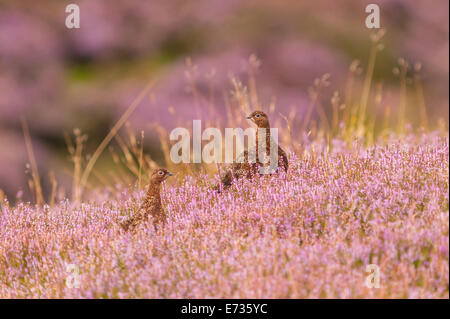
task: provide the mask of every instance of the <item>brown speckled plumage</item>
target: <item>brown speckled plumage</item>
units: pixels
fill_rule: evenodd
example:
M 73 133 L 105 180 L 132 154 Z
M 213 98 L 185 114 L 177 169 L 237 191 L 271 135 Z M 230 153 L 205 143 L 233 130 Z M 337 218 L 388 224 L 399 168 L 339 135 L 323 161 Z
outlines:
M 128 231 L 132 231 L 142 223 L 147 221 L 150 214 L 153 219 L 153 224 L 156 228 L 158 224 L 164 224 L 166 220 L 166 214 L 163 209 L 161 202 L 160 192 L 161 184 L 164 180 L 173 175 L 173 174 L 165 169 L 157 169 L 153 171 L 150 179 L 150 183 L 144 200 L 138 211 L 131 217 L 123 223 L 121 225 L 123 230 Z
M 256 136 L 256 147 L 252 149 L 244 151 L 239 157 L 244 160 L 232 164 L 231 168 L 227 170 L 221 181 L 224 189 L 228 188 L 232 183 L 233 179 L 237 179 L 241 177 L 251 178 L 253 176 L 259 173 L 259 168 L 265 164 L 260 162 L 256 155 L 256 163 L 249 163 L 248 159 L 250 154 L 255 156 L 258 152 L 258 148 L 259 144 L 258 139 L 258 133 Z M 261 111 L 255 111 L 246 118 L 251 120 L 256 124 L 258 128 L 266 128 L 266 135 L 265 154 L 270 155 L 270 142 L 271 138 L 270 133 L 270 124 L 267 115 Z M 278 167 L 282 167 L 287 172 L 289 164 L 287 156 L 284 150 L 278 145 Z M 220 184 L 214 188 L 220 192 Z

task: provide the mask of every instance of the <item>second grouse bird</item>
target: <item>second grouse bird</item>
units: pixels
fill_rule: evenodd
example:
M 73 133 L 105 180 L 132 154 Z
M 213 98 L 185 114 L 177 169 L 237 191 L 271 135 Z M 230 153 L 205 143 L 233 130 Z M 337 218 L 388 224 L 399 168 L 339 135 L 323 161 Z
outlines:
M 259 150 L 258 134 L 256 134 L 256 146 L 253 148 L 243 152 L 240 156 L 241 161 L 233 163 L 231 167 L 225 174 L 221 180 L 224 189 L 228 188 L 232 183 L 232 179 L 237 179 L 243 176 L 249 178 L 257 174 L 260 167 L 264 165 L 258 158 Z M 246 117 L 255 123 L 258 128 L 265 128 L 265 143 L 263 143 L 265 149 L 262 151 L 268 156 L 270 156 L 270 142 L 276 142 L 271 139 L 270 129 L 270 125 L 268 117 L 263 111 L 255 111 Z M 282 167 L 287 172 L 289 164 L 287 156 L 284 150 L 279 145 L 275 145 L 278 151 L 278 167 Z M 256 163 L 249 162 L 249 154 L 256 158 Z M 220 192 L 220 184 L 214 188 Z
M 138 226 L 142 223 L 148 220 L 150 214 L 153 218 L 153 224 L 156 229 L 157 224 L 162 223 L 164 224 L 166 220 L 166 214 L 163 209 L 161 202 L 160 191 L 161 183 L 169 177 L 174 175 L 172 173 L 165 169 L 160 168 L 153 171 L 150 179 L 150 183 L 144 200 L 140 208 L 135 215 L 131 217 L 127 220 L 121 225 L 123 230 L 128 231 L 132 231 Z

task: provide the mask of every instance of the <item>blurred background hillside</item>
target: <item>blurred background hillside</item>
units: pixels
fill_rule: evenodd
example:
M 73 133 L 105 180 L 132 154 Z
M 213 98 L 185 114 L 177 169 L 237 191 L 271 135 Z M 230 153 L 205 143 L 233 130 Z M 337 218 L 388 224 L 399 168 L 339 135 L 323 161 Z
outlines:
M 322 91 L 321 102 L 328 113 L 331 98 L 335 91 L 344 92 L 351 62 L 358 59 L 363 72 L 367 65 L 370 49 L 370 31 L 365 28 L 365 5 L 376 2 L 381 7 L 381 24 L 386 33 L 382 41 L 384 48 L 378 55 L 374 72 L 374 84 L 384 89 L 381 105 L 389 105 L 393 115 L 399 102 L 400 82 L 393 71 L 398 65 L 398 58 L 402 57 L 412 65 L 420 63 L 427 114 L 431 127 L 441 119 L 448 121 L 449 90 L 449 2 L 444 0 L 335 1 L 329 0 L 307 1 L 288 0 L 274 1 L 203 0 L 199 1 L 85 0 L 62 1 L 58 0 L 24 1 L 1 0 L 0 8 L 0 188 L 13 200 L 18 196 L 31 200 L 26 169 L 28 160 L 21 124 L 21 116 L 27 119 L 44 189 L 49 190 L 49 171 L 55 172 L 58 182 L 70 192 L 72 165 L 63 133 L 72 134 L 75 128 L 88 135 L 87 154 L 91 153 L 151 78 L 157 81 L 151 95 L 143 101 L 130 119 L 132 131 L 145 131 L 145 150 L 157 162 L 162 161 L 159 138 L 152 124 L 157 123 L 168 130 L 211 116 L 211 104 L 219 114 L 224 114 L 228 94 L 232 88 L 231 75 L 246 84 L 250 73 L 254 72 L 260 103 L 265 106 L 275 102 L 278 113 L 287 114 L 294 108 L 298 119 L 305 114 L 310 100 L 308 89 L 318 77 L 330 72 L 330 85 Z M 70 30 L 65 27 L 65 6 L 70 3 L 79 4 L 81 11 L 81 28 Z M 407 121 L 416 126 L 420 123 L 412 89 L 407 109 Z M 109 161 L 106 151 L 97 169 L 107 169 Z M 195 91 L 209 99 L 199 101 Z M 377 110 L 370 110 L 371 116 L 376 116 Z

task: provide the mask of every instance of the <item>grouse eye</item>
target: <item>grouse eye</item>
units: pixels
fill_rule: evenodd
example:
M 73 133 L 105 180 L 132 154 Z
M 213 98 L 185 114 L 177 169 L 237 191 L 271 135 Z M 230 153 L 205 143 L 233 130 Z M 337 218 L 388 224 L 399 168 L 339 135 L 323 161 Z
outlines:
M 158 175 L 162 175 L 160 176 L 164 175 L 164 172 L 163 171 L 159 171 L 158 174 Z
M 258 118 L 260 117 L 260 114 L 256 114 L 255 117 Z

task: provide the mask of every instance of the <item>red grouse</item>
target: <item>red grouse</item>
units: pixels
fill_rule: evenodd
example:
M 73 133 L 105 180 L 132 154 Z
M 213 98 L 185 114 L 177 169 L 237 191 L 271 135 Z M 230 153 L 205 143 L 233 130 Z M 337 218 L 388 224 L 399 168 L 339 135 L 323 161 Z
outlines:
M 166 219 L 166 214 L 162 207 L 160 193 L 161 183 L 173 174 L 165 169 L 160 168 L 153 171 L 150 179 L 150 183 L 144 200 L 140 208 L 136 213 L 136 214 L 121 224 L 123 230 L 128 231 L 132 231 L 138 226 L 142 223 L 148 220 L 150 214 L 153 218 L 153 224 L 156 230 L 156 228 L 159 223 L 165 223 Z
M 232 164 L 231 169 L 227 170 L 221 181 L 224 189 L 228 188 L 232 183 L 233 179 L 237 179 L 243 176 L 249 178 L 259 173 L 259 168 L 264 165 L 258 158 L 259 150 L 258 134 L 256 134 L 256 146 L 253 148 L 243 152 L 239 157 L 241 161 Z M 270 142 L 271 144 L 270 125 L 267 115 L 261 111 L 255 111 L 246 117 L 254 122 L 258 128 L 264 128 L 266 140 L 265 147 L 265 154 L 270 157 Z M 275 145 L 278 150 L 278 167 L 282 167 L 287 172 L 289 163 L 286 153 L 279 145 Z M 249 154 L 256 159 L 256 163 L 249 163 Z M 220 184 L 214 188 L 220 192 Z

